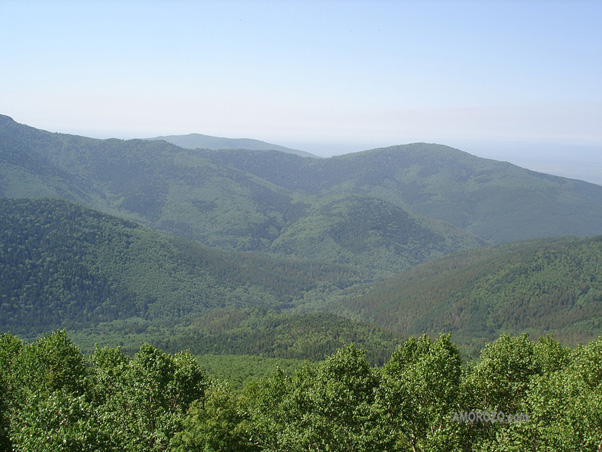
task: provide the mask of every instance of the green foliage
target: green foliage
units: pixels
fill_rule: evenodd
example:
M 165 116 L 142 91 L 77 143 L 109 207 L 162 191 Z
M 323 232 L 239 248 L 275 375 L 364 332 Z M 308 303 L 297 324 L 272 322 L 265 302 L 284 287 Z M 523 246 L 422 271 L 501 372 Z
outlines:
M 285 377 L 282 373 L 278 373 L 271 379 L 255 388 L 252 397 L 256 400 L 252 407 L 252 416 L 259 433 L 256 444 L 266 451 L 290 450 L 294 451 L 311 450 L 356 451 L 382 450 L 382 439 L 375 430 L 375 419 L 372 414 L 371 405 L 374 399 L 374 389 L 378 386 L 379 380 L 377 372 L 369 366 L 362 351 L 353 346 L 348 346 L 340 350 L 318 366 L 306 367 L 291 378 Z
M 128 358 L 117 348 L 98 348 L 92 356 L 94 387 L 90 394 L 106 420 L 116 428 L 111 435 L 127 450 L 165 450 L 174 434 L 181 429 L 181 424 L 188 409 L 194 401 L 203 399 L 208 380 L 192 356 L 186 352 L 169 355 L 148 344 L 144 344 L 132 359 Z
M 584 239 L 566 238 L 520 242 L 454 254 L 432 263 L 426 264 L 379 284 L 375 284 L 368 293 L 332 305 L 335 312 L 357 315 L 364 319 L 405 334 L 433 333 L 439 331 L 453 331 L 456 339 L 464 343 L 484 339 L 491 340 L 503 332 L 518 333 L 526 331 L 534 335 L 553 334 L 572 344 L 593 339 L 602 333 L 602 237 Z
M 257 305 L 279 307 L 289 307 L 333 296 L 353 284 L 367 281 L 368 275 L 349 267 L 277 260 L 254 256 L 219 252 L 184 240 L 165 236 L 131 222 L 115 218 L 68 202 L 56 200 L 10 200 L 0 198 L 0 322 L 0 327 L 28 335 L 58 327 L 79 328 L 97 323 L 137 317 L 152 319 L 179 317 L 188 314 L 203 314 L 218 308 L 239 308 Z
M 478 363 L 472 370 L 469 385 L 473 393 L 469 394 L 471 406 L 478 406 L 488 410 L 502 411 L 507 413 L 521 411 L 520 403 L 523 399 L 528 388 L 531 377 L 541 373 L 541 367 L 534 350 L 534 344 L 526 335 L 515 337 L 504 335 L 492 343 L 487 345 L 481 355 Z
M 14 450 L 19 451 L 39 450 L 44 451 L 69 451 L 118 450 L 112 441 L 110 434 L 98 419 L 96 409 L 85 400 L 88 388 L 86 362 L 80 351 L 71 341 L 64 330 L 47 335 L 30 345 L 15 347 L 15 341 L 3 341 L 1 354 L 12 355 L 12 363 L 6 376 L 10 383 L 9 390 L 10 436 Z
M 121 427 L 114 434 L 127 450 L 164 450 L 180 427 L 183 417 L 193 401 L 203 398 L 206 382 L 206 378 L 190 354 L 184 353 L 169 355 L 145 343 L 128 363 L 114 351 L 98 350 L 93 359 L 99 365 L 99 381 L 103 388 L 112 387 L 108 395 L 100 394 L 107 400 L 100 406 L 112 423 Z M 108 371 L 112 362 L 116 363 L 116 371 L 112 376 Z
M 175 435 L 170 444 L 173 450 L 178 452 L 197 451 L 209 452 L 226 451 L 252 452 L 261 450 L 251 442 L 253 434 L 249 430 L 250 415 L 246 410 L 247 402 L 243 396 L 222 383 L 215 382 L 208 389 L 205 399 L 197 402 L 192 405 L 183 424 L 183 429 Z
M 290 374 L 302 368 L 309 361 L 289 358 L 273 358 L 254 355 L 223 355 L 201 354 L 196 356 L 199 366 L 211 377 L 223 382 L 227 382 L 229 387 L 239 390 L 255 380 L 266 378 L 274 374 L 279 367 L 285 374 Z
M 243 310 L 216 310 L 202 317 L 191 317 L 163 323 L 153 322 L 118 322 L 103 324 L 71 334 L 85 351 L 92 351 L 95 344 L 116 346 L 122 345 L 125 352 L 133 354 L 145 341 L 172 353 L 187 348 L 196 355 L 252 355 L 260 357 L 318 361 L 335 352 L 338 348 L 353 342 L 366 349 L 369 361 L 374 364 L 384 364 L 402 337 L 382 328 L 369 324 L 355 321 L 329 313 L 287 314 L 258 308 Z
M 141 451 L 164 450 L 181 425 L 190 405 L 195 401 L 204 399 L 207 378 L 191 355 L 184 352 L 168 355 L 149 345 L 144 345 L 130 360 L 118 349 L 105 348 L 96 350 L 89 363 L 63 331 L 57 331 L 29 344 L 23 344 L 11 335 L 3 334 L 0 341 L 0 357 L 3 364 L 0 381 L 3 390 L 0 401 L 3 407 L 0 427 L 2 450 L 29 451 L 33 450 L 48 451 Z
M 553 345 L 548 338 L 546 348 L 552 350 L 552 359 L 560 364 L 554 369 L 544 369 L 538 374 L 530 378 L 524 397 L 514 397 L 522 406 L 523 413 L 528 413 L 529 421 L 504 425 L 488 437 L 480 440 L 482 450 L 534 450 L 538 451 L 559 450 L 599 451 L 602 446 L 602 370 L 602 338 L 577 347 L 560 360 L 556 360 L 558 344 Z M 550 355 L 542 360 L 549 361 Z
M 46 395 L 37 394 L 28 400 L 28 406 L 21 409 L 14 417 L 12 438 L 14 450 L 24 452 L 33 451 L 48 452 L 61 451 L 70 452 L 99 451 L 116 451 L 123 450 L 120 445 L 116 442 L 110 425 L 106 424 L 93 405 L 87 402 L 83 395 L 77 396 L 62 389 Z
M 210 382 L 189 353 L 167 354 L 146 343 L 130 359 L 118 348 L 98 348 L 87 361 L 62 330 L 27 344 L 6 333 L 0 336 L 2 427 L 2 450 L 29 451 L 161 451 L 317 451 L 499 451 L 599 450 L 602 446 L 602 338 L 570 350 L 549 336 L 534 342 L 523 336 L 503 336 L 485 347 L 477 361 L 466 366 L 450 336 L 410 338 L 399 346 L 382 369 L 369 365 L 364 351 L 353 345 L 344 346 L 320 363 L 308 364 L 288 375 L 279 369 L 270 377 L 252 381 L 239 391 L 221 381 Z M 492 417 L 474 417 L 475 413 L 493 413 Z M 515 422 L 491 422 L 503 419 Z
M 451 414 L 460 409 L 460 386 L 462 365 L 459 352 L 455 344 L 451 342 L 450 335 L 442 335 L 434 342 L 427 336 L 423 336 L 418 340 L 411 338 L 398 348 L 383 369 L 383 381 L 378 391 L 376 407 L 380 418 L 387 426 L 389 431 L 397 431 L 393 438 L 396 446 L 402 450 L 406 448 L 414 450 L 453 450 L 459 448 L 461 444 L 456 427 L 451 421 Z
M 21 340 L 14 336 L 0 332 L 0 451 L 11 451 L 10 428 L 10 419 L 9 412 L 15 403 L 15 394 L 19 383 L 15 381 L 13 368 L 14 360 L 19 354 L 24 345 Z
M 32 344 L 23 348 L 15 358 L 12 371 L 18 382 L 19 391 L 23 391 L 26 397 L 36 394 L 46 395 L 61 390 L 76 395 L 81 395 L 84 391 L 84 381 L 86 374 L 86 365 L 85 360 L 78 347 L 68 338 L 65 329 L 46 335 Z

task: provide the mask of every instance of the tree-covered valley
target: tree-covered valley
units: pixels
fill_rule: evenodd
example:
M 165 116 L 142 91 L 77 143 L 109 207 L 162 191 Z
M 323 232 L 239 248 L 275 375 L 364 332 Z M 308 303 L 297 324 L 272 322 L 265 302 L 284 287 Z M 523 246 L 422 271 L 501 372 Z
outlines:
M 62 450 L 291 451 L 312 450 L 371 451 L 600 450 L 602 439 L 602 186 L 533 172 L 506 163 L 478 158 L 445 146 L 421 143 L 374 150 L 324 159 L 271 149 L 235 149 L 202 149 L 155 140 L 100 140 L 39 130 L 0 116 L 0 450 Z M 478 412 L 528 415 L 516 422 L 473 421 L 453 417 Z

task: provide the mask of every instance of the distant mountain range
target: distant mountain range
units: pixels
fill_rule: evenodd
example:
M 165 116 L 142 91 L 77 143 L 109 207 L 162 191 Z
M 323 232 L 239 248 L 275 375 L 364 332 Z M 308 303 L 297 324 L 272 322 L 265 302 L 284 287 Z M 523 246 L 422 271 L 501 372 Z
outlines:
M 262 150 L 272 150 L 307 157 L 319 158 L 308 152 L 292 149 L 282 146 L 268 143 L 254 139 L 242 138 L 235 139 L 229 138 L 211 136 L 195 133 L 184 135 L 179 135 L 161 136 L 147 139 L 149 140 L 162 140 L 187 149 L 199 149 L 222 150 L 231 149 Z
M 602 236 L 602 186 L 529 171 L 508 163 L 478 158 L 447 146 L 419 143 L 372 150 L 330 158 L 312 158 L 275 150 L 184 148 L 162 140 L 102 140 L 38 130 L 0 115 L 0 288 L 0 328 L 31 334 L 61 326 L 87 331 L 85 337 L 119 342 L 125 330 L 132 329 L 131 341 L 172 337 L 159 345 L 168 350 L 193 344 L 200 353 L 223 353 L 228 347 L 238 353 L 313 359 L 349 340 L 368 344 L 380 360 L 401 335 L 452 330 L 463 340 L 485 340 L 502 331 L 554 332 L 573 342 L 602 333 L 599 238 L 556 238 L 562 236 Z M 312 332 L 298 341 L 282 336 L 289 325 Z M 255 335 L 255 326 L 271 333 Z
M 479 158 L 445 146 L 421 143 L 367 151 L 324 159 L 305 158 L 281 152 L 240 150 L 218 151 L 185 149 L 160 141 L 128 140 L 101 140 L 46 132 L 16 123 L 10 117 L 0 116 L 0 195 L 10 197 L 55 196 L 79 202 L 108 213 L 121 215 L 159 229 L 227 249 L 282 253 L 276 250 L 294 250 L 304 238 L 292 237 L 294 229 L 309 231 L 297 222 L 304 221 L 316 225 L 316 236 L 332 244 L 334 256 L 348 251 L 337 236 L 341 223 L 374 221 L 367 214 L 354 211 L 360 204 L 369 209 L 376 207 L 390 212 L 401 208 L 414 222 L 426 221 L 436 229 L 451 231 L 441 221 L 458 228 L 456 234 L 464 234 L 464 243 L 436 246 L 426 259 L 458 249 L 479 246 L 482 242 L 497 243 L 541 237 L 568 235 L 590 236 L 602 233 L 602 187 L 584 182 L 532 172 L 510 164 Z M 389 234 L 388 227 L 399 227 L 390 221 L 375 228 L 373 224 L 355 225 L 350 228 L 368 231 L 370 236 L 397 236 L 396 231 Z M 320 224 L 328 211 L 328 225 Z M 328 207 L 334 202 L 345 209 Z
M 445 223 L 410 212 L 398 203 L 368 194 L 341 192 L 340 188 L 320 193 L 310 180 L 304 181 L 308 186 L 300 189 L 254 174 L 254 164 L 271 165 L 267 172 L 276 172 L 289 184 L 300 178 L 317 176 L 306 164 L 328 160 L 306 158 L 274 151 L 225 151 L 189 150 L 161 141 L 127 140 L 100 140 L 46 132 L 18 124 L 5 116 L 0 121 L 1 146 L 0 151 L 0 195 L 8 197 L 57 197 L 73 201 L 214 247 L 230 250 L 259 252 L 280 256 L 303 258 L 325 263 L 352 264 L 385 276 L 457 250 L 481 246 L 485 242 L 473 234 Z M 341 173 L 334 171 L 332 180 L 340 180 Z M 249 168 L 243 169 L 247 160 Z

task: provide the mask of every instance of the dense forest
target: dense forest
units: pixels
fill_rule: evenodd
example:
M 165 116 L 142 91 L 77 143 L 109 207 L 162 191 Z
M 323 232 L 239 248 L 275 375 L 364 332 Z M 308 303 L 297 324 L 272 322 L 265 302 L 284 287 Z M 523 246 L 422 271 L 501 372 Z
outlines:
M 156 232 L 132 222 L 97 212 L 75 204 L 59 200 L 13 200 L 0 198 L 0 286 L 0 327 L 26 333 L 46 330 L 61 326 L 74 328 L 119 319 L 138 317 L 147 319 L 174 318 L 190 314 L 203 314 L 214 309 L 245 308 L 254 306 L 283 308 L 302 304 L 311 298 L 314 302 L 356 283 L 368 282 L 370 275 L 353 267 L 267 258 L 248 254 L 225 253 Z
M 410 338 L 398 346 L 383 367 L 373 367 L 367 362 L 364 351 L 351 344 L 340 349 L 320 363 L 309 364 L 288 374 L 279 369 L 271 376 L 250 382 L 239 390 L 204 373 L 189 352 L 169 354 L 145 343 L 133 356 L 126 355 L 118 348 L 97 348 L 89 357 L 82 354 L 64 331 L 56 331 L 28 344 L 9 334 L 0 334 L 0 449 L 19 451 L 203 451 L 368 451 L 600 451 L 602 440 L 602 338 L 571 350 L 549 336 L 534 342 L 525 336 L 502 336 L 485 347 L 476 361 L 465 363 L 450 336 Z
M 372 364 L 382 364 L 401 337 L 452 330 L 464 353 L 474 357 L 483 344 L 504 332 L 516 334 L 526 331 L 536 336 L 553 333 L 565 343 L 573 345 L 602 336 L 602 239 L 598 238 L 560 238 L 519 242 L 457 253 L 418 267 L 378 284 L 370 284 L 374 274 L 354 266 L 278 258 L 217 250 L 148 229 L 136 223 L 105 214 L 69 202 L 51 199 L 17 200 L 0 198 L 0 328 L 30 339 L 57 328 L 69 328 L 76 343 L 91 352 L 96 344 L 123 347 L 129 354 L 146 341 L 170 353 L 188 348 L 196 355 L 253 355 L 274 358 L 320 360 L 350 341 L 366 349 Z
M 512 243 L 453 254 L 403 273 L 378 284 L 371 285 L 367 293 L 331 304 L 333 310 L 374 322 L 389 329 L 406 334 L 420 334 L 441 331 L 453 331 L 457 341 L 491 340 L 504 331 L 513 333 L 526 332 L 536 335 L 554 334 L 565 343 L 575 344 L 594 339 L 602 335 L 602 236 L 591 238 L 559 238 Z

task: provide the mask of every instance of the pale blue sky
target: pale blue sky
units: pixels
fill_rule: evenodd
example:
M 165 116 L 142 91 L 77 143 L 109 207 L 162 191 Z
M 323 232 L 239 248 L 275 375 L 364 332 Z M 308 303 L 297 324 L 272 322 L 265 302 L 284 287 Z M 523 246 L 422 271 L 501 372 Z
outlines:
M 0 0 L 0 112 L 22 122 L 42 129 L 93 136 L 126 138 L 197 132 L 216 136 L 256 138 L 324 155 L 416 141 L 437 142 L 455 146 L 475 154 L 513 161 L 528 154 L 530 143 L 551 143 L 562 158 L 577 158 L 580 149 L 589 149 L 583 155 L 598 156 L 602 184 L 602 0 L 346 1 L 109 1 Z M 554 154 L 533 148 L 531 159 Z

